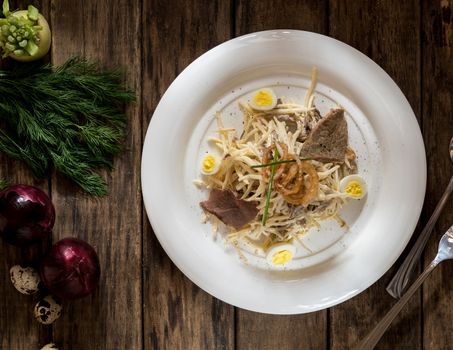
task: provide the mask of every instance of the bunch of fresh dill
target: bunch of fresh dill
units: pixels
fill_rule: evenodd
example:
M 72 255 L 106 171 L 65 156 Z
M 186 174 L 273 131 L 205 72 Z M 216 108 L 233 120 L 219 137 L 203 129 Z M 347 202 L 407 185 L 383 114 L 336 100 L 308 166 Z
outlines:
M 36 177 L 45 177 L 52 168 L 69 178 L 90 194 L 100 196 L 107 194 L 107 187 L 105 181 L 97 172 L 100 168 L 113 169 L 113 157 L 121 151 L 126 133 L 126 120 L 124 112 L 124 104 L 135 100 L 135 94 L 124 86 L 121 73 L 117 70 L 102 71 L 97 64 L 75 56 L 59 67 L 39 64 L 18 64 L 9 70 L 0 70 L 0 151 L 27 164 Z

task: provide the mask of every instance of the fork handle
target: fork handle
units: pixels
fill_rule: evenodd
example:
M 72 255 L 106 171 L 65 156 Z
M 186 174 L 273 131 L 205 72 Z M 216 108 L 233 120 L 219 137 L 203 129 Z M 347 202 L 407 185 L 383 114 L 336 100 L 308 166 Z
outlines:
M 434 269 L 438 265 L 440 261 L 436 258 L 423 272 L 411 286 L 405 294 L 394 305 L 382 319 L 373 329 L 359 344 L 354 347 L 354 350 L 369 350 L 374 348 L 382 336 L 395 318 L 406 304 L 411 297 Z
M 449 197 L 453 190 L 453 176 L 452 176 L 449 183 L 428 222 L 419 236 L 416 242 L 400 267 L 388 285 L 386 289 L 389 294 L 395 298 L 400 298 L 404 292 L 407 284 L 414 272 L 416 266 L 425 247 L 433 228 L 436 223 L 439 216 Z

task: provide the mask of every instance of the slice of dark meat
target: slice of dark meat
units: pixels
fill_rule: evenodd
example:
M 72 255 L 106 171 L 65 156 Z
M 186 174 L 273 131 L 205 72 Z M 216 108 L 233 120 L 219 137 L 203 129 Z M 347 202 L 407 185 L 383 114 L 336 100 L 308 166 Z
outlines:
M 254 219 L 258 213 L 257 207 L 258 203 L 253 201 L 251 202 L 236 198 L 231 190 L 212 189 L 209 196 L 209 199 L 200 203 L 200 205 L 205 211 L 214 215 L 225 224 L 234 228 L 239 229 Z
M 310 158 L 323 162 L 338 162 L 343 163 L 345 159 L 345 155 L 348 144 L 348 136 L 347 123 L 344 116 L 344 109 L 332 109 L 326 116 L 322 118 L 309 134 L 302 147 L 300 155 L 303 157 Z

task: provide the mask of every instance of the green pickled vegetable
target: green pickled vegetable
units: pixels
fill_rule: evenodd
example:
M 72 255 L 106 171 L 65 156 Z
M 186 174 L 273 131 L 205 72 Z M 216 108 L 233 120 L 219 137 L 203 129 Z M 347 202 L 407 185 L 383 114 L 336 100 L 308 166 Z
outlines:
M 0 19 L 0 49 L 3 58 L 10 57 L 20 61 L 30 61 L 42 58 L 50 50 L 51 34 L 49 26 L 45 18 L 39 13 L 38 9 L 31 5 L 28 6 L 28 10 L 23 10 L 11 12 L 9 6 L 8 0 L 3 0 L 3 15 L 6 17 Z

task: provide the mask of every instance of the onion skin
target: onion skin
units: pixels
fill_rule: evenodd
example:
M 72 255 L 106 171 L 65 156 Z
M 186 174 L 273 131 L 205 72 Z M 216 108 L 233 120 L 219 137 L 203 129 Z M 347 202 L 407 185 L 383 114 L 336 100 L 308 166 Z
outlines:
M 51 249 L 41 262 L 40 269 L 40 273 L 42 281 L 45 286 L 51 293 L 64 300 L 72 300 L 81 298 L 91 294 L 98 284 L 100 277 L 100 266 L 97 254 L 93 247 L 86 242 L 76 238 L 69 237 L 61 240 L 54 244 Z
M 0 236 L 8 243 L 21 246 L 36 243 L 44 238 L 48 237 L 52 230 L 55 220 L 55 209 L 50 199 L 45 192 L 36 187 L 25 185 L 15 185 L 6 188 L 0 191 Z

